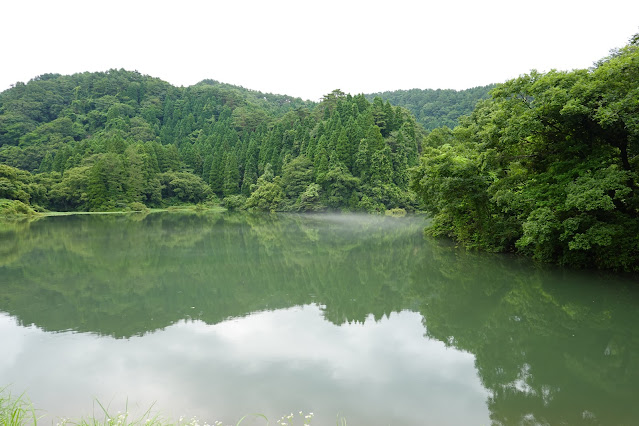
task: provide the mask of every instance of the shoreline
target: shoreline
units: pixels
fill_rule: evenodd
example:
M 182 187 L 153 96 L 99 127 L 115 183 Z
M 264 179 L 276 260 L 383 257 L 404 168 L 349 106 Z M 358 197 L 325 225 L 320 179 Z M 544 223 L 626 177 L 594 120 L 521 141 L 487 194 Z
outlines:
M 36 212 L 32 214 L 24 214 L 0 215 L 0 220 L 21 220 L 33 218 L 65 216 L 84 215 L 115 215 L 138 214 L 146 214 L 162 212 L 223 212 L 228 210 L 221 206 L 207 207 L 201 208 L 194 205 L 188 205 L 186 206 L 171 206 L 163 208 L 151 208 L 144 210 L 112 211 L 103 211 L 87 212 L 83 211 L 79 212 L 69 211 L 58 211 Z

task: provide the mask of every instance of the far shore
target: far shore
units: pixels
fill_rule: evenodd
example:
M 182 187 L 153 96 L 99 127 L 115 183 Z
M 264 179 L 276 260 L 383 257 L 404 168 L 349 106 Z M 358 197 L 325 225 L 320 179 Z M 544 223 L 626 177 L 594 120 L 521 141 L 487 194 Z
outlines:
M 222 212 L 228 210 L 222 206 L 202 207 L 195 205 L 185 205 L 183 206 L 171 206 L 164 208 L 151 208 L 143 210 L 102 211 L 92 211 L 88 212 L 82 211 L 56 211 L 36 212 L 32 214 L 8 215 L 0 215 L 0 220 L 20 220 L 30 218 L 62 216 L 87 215 L 115 215 L 138 214 L 145 214 L 161 212 Z
M 201 208 L 190 205 L 188 206 L 172 206 L 165 208 L 155 208 L 144 210 L 113 211 L 80 212 L 40 212 L 36 215 L 43 216 L 58 216 L 81 215 L 99 215 L 122 214 L 150 213 L 161 212 L 191 211 L 211 211 L 220 212 L 228 210 L 221 206 Z

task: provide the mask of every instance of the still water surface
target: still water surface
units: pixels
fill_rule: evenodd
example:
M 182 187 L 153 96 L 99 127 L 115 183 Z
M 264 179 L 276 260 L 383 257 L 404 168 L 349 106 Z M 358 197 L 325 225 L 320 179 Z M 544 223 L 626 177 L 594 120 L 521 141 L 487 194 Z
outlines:
M 141 414 L 149 407 L 172 419 L 198 417 L 202 422 L 219 420 L 231 425 L 248 413 L 263 413 L 272 421 L 292 411 L 314 412 L 313 425 L 335 424 L 338 415 L 351 425 L 634 424 L 639 417 L 639 290 L 632 278 L 543 267 L 518 258 L 470 253 L 422 238 L 423 219 L 343 215 L 317 216 L 153 213 L 147 216 L 79 216 L 55 217 L 0 227 L 0 386 L 10 385 L 13 393 L 26 391 L 47 422 L 101 412 L 95 398 L 115 412 L 125 408 Z

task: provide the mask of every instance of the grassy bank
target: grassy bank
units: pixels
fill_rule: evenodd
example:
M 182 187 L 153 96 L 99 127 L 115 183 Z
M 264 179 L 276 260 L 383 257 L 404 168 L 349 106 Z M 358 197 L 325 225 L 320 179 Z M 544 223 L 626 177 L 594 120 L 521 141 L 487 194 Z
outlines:
M 25 394 L 15 395 L 11 393 L 9 389 L 4 388 L 0 390 L 0 426 L 19 426 L 43 424 L 54 424 L 58 426 L 70 425 L 79 426 L 228 426 L 219 421 L 203 422 L 196 417 L 188 419 L 180 417 L 177 421 L 154 413 L 151 406 L 144 414 L 137 416 L 132 416 L 127 409 L 113 413 L 96 400 L 94 406 L 95 415 L 89 417 L 76 419 L 64 418 L 52 418 L 47 416 L 45 412 L 34 407 Z M 291 413 L 281 417 L 272 424 L 278 426 L 310 426 L 313 418 L 313 413 L 306 414 L 301 411 L 296 414 Z M 233 425 L 240 426 L 246 421 L 252 420 L 252 424 L 260 424 L 267 425 L 271 424 L 268 418 L 261 414 L 246 414 Z M 336 426 L 346 426 L 345 419 L 337 419 Z

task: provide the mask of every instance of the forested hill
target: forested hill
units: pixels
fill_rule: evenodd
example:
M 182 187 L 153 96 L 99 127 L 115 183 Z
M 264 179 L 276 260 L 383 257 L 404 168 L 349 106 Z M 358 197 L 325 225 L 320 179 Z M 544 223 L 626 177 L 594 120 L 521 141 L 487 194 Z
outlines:
M 487 85 L 459 91 L 448 89 L 423 89 L 400 90 L 375 93 L 365 95 L 370 102 L 376 97 L 380 97 L 385 101 L 389 101 L 392 105 L 401 106 L 411 111 L 418 121 L 425 129 L 430 130 L 445 126 L 452 128 L 458 125 L 458 120 L 461 116 L 470 115 L 478 101 L 489 98 L 489 91 L 497 85 Z
M 427 210 L 434 214 L 431 234 L 451 236 L 467 246 L 493 251 L 511 251 L 526 254 L 543 261 L 576 266 L 639 271 L 639 33 L 624 48 L 616 50 L 589 69 L 540 73 L 534 71 L 500 85 L 492 91 L 492 98 L 479 103 L 471 115 L 462 119 L 456 129 L 439 129 L 431 132 L 425 142 L 420 166 L 413 170 L 413 188 L 421 195 Z
M 419 125 L 408 111 L 377 99 L 371 103 L 363 95 L 351 96 L 335 90 L 317 104 L 282 95 L 266 94 L 208 80 L 193 86 L 178 88 L 158 79 L 122 69 L 98 73 L 84 73 L 67 76 L 48 74 L 16 86 L 0 94 L 0 199 L 18 200 L 37 209 L 64 210 L 110 210 L 143 205 L 151 207 L 223 199 L 227 206 L 272 210 L 299 210 L 344 209 L 374 211 L 400 207 L 411 209 L 415 206 L 415 197 L 408 187 L 408 168 L 417 164 L 422 135 Z

